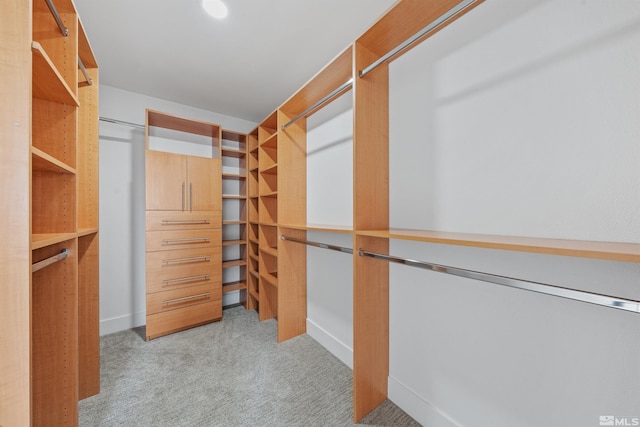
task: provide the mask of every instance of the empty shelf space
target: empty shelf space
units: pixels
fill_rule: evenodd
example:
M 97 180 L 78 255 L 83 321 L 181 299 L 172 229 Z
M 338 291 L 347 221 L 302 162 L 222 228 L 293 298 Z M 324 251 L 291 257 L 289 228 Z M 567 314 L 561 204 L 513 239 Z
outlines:
M 360 235 L 367 236 L 434 243 L 494 249 L 549 254 L 600 259 L 630 262 L 640 262 L 640 244 L 556 239 L 524 237 L 445 232 L 422 230 L 398 229 L 358 231 Z
M 222 156 L 227 157 L 242 158 L 246 156 L 246 152 L 245 151 L 232 148 L 228 148 L 222 147 Z
M 222 179 L 227 179 L 242 180 L 246 179 L 246 175 L 242 174 L 237 174 L 223 173 L 222 175 Z
M 319 224 L 278 224 L 283 228 L 291 229 L 295 230 L 314 231 L 329 232 L 336 233 L 353 234 L 354 230 L 352 226 L 329 225 Z
M 259 250 L 264 253 L 265 253 L 274 257 L 277 257 L 278 253 L 277 254 L 277 249 L 269 247 L 260 247 Z
M 263 146 L 261 147 L 277 148 L 277 133 L 275 133 L 270 136 L 263 142 L 259 145 Z
M 75 239 L 77 233 L 48 233 L 46 234 L 32 234 L 31 245 L 32 250 L 38 249 L 66 241 L 70 240 Z
M 32 159 L 32 169 L 36 171 L 53 172 L 57 173 L 76 174 L 76 170 L 63 162 L 35 147 L 31 147 Z
M 266 174 L 271 174 L 276 175 L 278 170 L 278 164 L 276 163 L 272 165 L 262 170 L 261 169 L 261 173 Z
M 245 245 L 247 241 L 243 240 L 224 240 L 222 243 L 223 246 L 243 245 Z
M 32 74 L 33 72 L 32 85 L 33 97 L 58 103 L 67 105 L 80 106 L 77 98 L 42 47 L 39 43 L 34 41 L 32 44 L 33 61 L 32 66 Z
M 240 266 L 245 266 L 246 264 L 246 260 L 242 259 L 238 259 L 234 260 L 222 261 L 222 268 L 228 268 Z
M 260 278 L 266 282 L 267 283 L 275 287 L 278 287 L 277 272 L 272 272 L 274 273 L 265 273 L 260 275 Z
M 245 281 L 235 281 L 237 282 L 223 283 L 222 292 L 225 293 L 231 292 L 239 290 L 246 289 L 247 288 L 246 283 Z

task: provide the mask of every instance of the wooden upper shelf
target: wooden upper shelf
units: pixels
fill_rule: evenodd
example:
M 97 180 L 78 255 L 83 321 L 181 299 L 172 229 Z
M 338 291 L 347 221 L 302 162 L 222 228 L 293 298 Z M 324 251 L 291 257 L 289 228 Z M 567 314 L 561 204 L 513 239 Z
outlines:
M 474 247 L 525 252 L 599 259 L 616 261 L 640 263 L 640 244 L 556 239 L 490 235 L 445 232 L 391 228 L 387 230 L 380 230 L 358 231 L 359 235 L 385 238 Z
M 148 110 L 148 126 L 152 126 L 205 136 L 209 136 L 217 139 L 220 138 L 220 134 L 221 130 L 220 126 L 211 123 L 178 117 L 172 115 L 168 115 L 154 110 Z
M 67 105 L 80 106 L 77 98 L 42 47 L 40 43 L 33 41 L 32 46 L 33 60 L 32 67 L 33 73 L 32 86 L 33 97 Z

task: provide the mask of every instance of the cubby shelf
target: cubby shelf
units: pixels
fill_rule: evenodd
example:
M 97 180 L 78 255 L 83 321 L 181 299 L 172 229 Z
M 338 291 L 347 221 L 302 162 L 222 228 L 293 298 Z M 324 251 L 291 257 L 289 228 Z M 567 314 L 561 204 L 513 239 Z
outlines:
M 98 228 L 81 228 L 83 229 L 79 229 L 77 235 L 79 237 L 83 237 L 88 236 L 93 234 L 98 233 Z
M 222 175 L 222 179 L 229 179 L 242 180 L 246 179 L 246 175 L 242 174 L 237 174 L 223 173 Z
M 33 92 L 33 97 L 62 104 L 78 107 L 79 103 L 74 93 L 70 88 L 52 61 L 39 43 L 34 41 L 32 44 L 33 61 L 32 68 L 33 75 L 32 80 L 33 84 L 32 88 Z
M 60 173 L 75 175 L 76 174 L 76 170 L 63 162 L 50 155 L 35 147 L 31 147 L 32 159 L 32 170 L 36 171 Z
M 241 281 L 237 281 L 226 283 L 223 284 L 223 287 L 222 292 L 225 293 L 241 290 L 242 290 L 247 288 L 246 283 L 246 281 L 242 280 Z
M 259 173 L 266 174 L 276 175 L 278 170 L 278 164 L 276 163 L 260 171 L 261 172 Z
M 321 224 L 279 224 L 280 227 L 286 229 L 298 230 L 307 231 L 318 231 L 335 233 L 352 234 L 355 232 L 352 226 L 329 225 Z
M 222 156 L 238 158 L 244 158 L 246 155 L 245 151 L 236 149 L 222 147 Z
M 222 223 L 223 227 L 225 225 L 246 225 L 247 222 L 245 221 L 236 221 L 230 220 L 228 221 L 223 221 Z
M 223 240 L 222 245 L 223 246 L 246 245 L 247 244 L 245 240 Z
M 242 200 L 246 199 L 246 196 L 240 195 L 222 195 L 222 199 L 237 200 Z
M 264 193 L 260 194 L 260 197 L 273 198 L 277 197 L 278 193 L 278 191 L 274 191 L 272 192 Z
M 266 148 L 277 148 L 278 138 L 277 133 L 275 133 L 270 136 L 263 142 L 260 145 L 261 147 Z
M 242 259 L 234 259 L 236 260 L 231 260 L 223 261 L 222 263 L 222 267 L 223 269 L 241 266 L 245 266 L 246 264 L 246 260 Z
M 31 246 L 32 250 L 38 249 L 53 245 L 59 243 L 71 240 L 76 238 L 77 234 L 75 233 L 47 233 L 43 234 L 32 234 L 31 242 Z
M 273 273 L 268 273 L 260 274 L 260 279 L 274 287 L 278 287 L 277 271 Z
M 258 249 L 263 253 L 265 253 L 274 257 L 277 257 L 277 249 L 269 247 L 262 247 L 262 246 Z

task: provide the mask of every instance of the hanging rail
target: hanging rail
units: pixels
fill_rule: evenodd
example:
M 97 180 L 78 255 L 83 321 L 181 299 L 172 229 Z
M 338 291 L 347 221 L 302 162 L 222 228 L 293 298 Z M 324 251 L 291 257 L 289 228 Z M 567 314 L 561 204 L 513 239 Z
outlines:
M 282 240 L 291 241 L 297 243 L 305 244 L 311 246 L 337 251 L 350 254 L 353 254 L 353 250 L 351 248 L 347 248 L 339 246 L 322 243 L 312 241 L 302 240 L 285 236 L 286 235 L 281 235 L 280 239 Z
M 69 33 L 68 29 L 64 24 L 58 13 L 56 8 L 52 1 L 53 0 L 45 0 L 47 5 L 51 12 L 61 32 L 64 37 L 67 37 Z
M 142 125 L 130 122 L 123 121 L 115 119 L 108 118 L 106 117 L 100 116 L 99 119 L 101 121 L 107 122 L 120 125 L 144 129 L 145 127 L 146 126 Z
M 445 13 L 399 45 L 377 60 L 359 72 L 359 77 L 361 78 L 376 68 L 381 64 L 395 56 L 413 44 L 425 35 L 448 21 L 466 9 L 473 4 L 477 2 L 477 0 L 464 0 Z
M 395 257 L 367 251 L 359 248 L 359 255 L 420 268 L 461 277 L 473 279 L 500 285 L 564 298 L 632 312 L 640 313 L 640 301 L 631 300 L 605 295 L 588 292 L 552 285 L 474 271 L 403 258 Z
M 63 249 L 60 253 L 50 257 L 38 262 L 32 264 L 32 272 L 35 272 L 64 259 L 67 258 L 69 253 L 67 249 Z
M 318 101 L 298 115 L 282 126 L 281 129 L 284 130 L 291 125 L 297 121 L 301 118 L 304 117 L 326 103 L 332 100 L 336 96 L 340 94 L 352 86 L 353 82 L 352 78 L 346 82 L 330 93 Z
M 93 82 L 86 69 L 83 62 L 79 56 L 78 57 L 78 64 L 80 69 L 86 80 L 88 84 L 89 85 L 93 85 Z

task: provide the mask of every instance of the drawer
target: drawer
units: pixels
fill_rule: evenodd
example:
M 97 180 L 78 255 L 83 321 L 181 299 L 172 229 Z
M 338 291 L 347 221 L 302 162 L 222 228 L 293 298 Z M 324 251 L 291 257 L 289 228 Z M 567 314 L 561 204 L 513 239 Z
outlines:
M 203 229 L 199 230 L 159 231 L 148 231 L 146 234 L 146 252 L 156 251 L 186 249 L 204 248 L 213 247 L 218 247 L 222 245 L 221 236 L 221 229 Z
M 148 340 L 182 330 L 208 323 L 222 318 L 222 301 L 218 300 L 177 309 L 149 315 L 146 316 L 146 335 Z
M 221 228 L 222 224 L 221 211 L 202 211 L 198 212 L 176 211 L 146 211 L 146 231 L 152 231 L 175 230 L 190 230 L 208 228 Z
M 217 282 L 221 281 L 221 247 L 151 252 L 146 252 L 146 277 L 147 293 L 162 291 L 198 284 L 198 281 Z M 208 275 L 209 277 L 202 277 Z
M 189 306 L 211 302 L 212 301 L 221 300 L 222 294 L 222 286 L 220 282 L 217 282 L 166 291 L 147 294 L 146 301 L 146 311 L 147 315 L 183 308 Z

